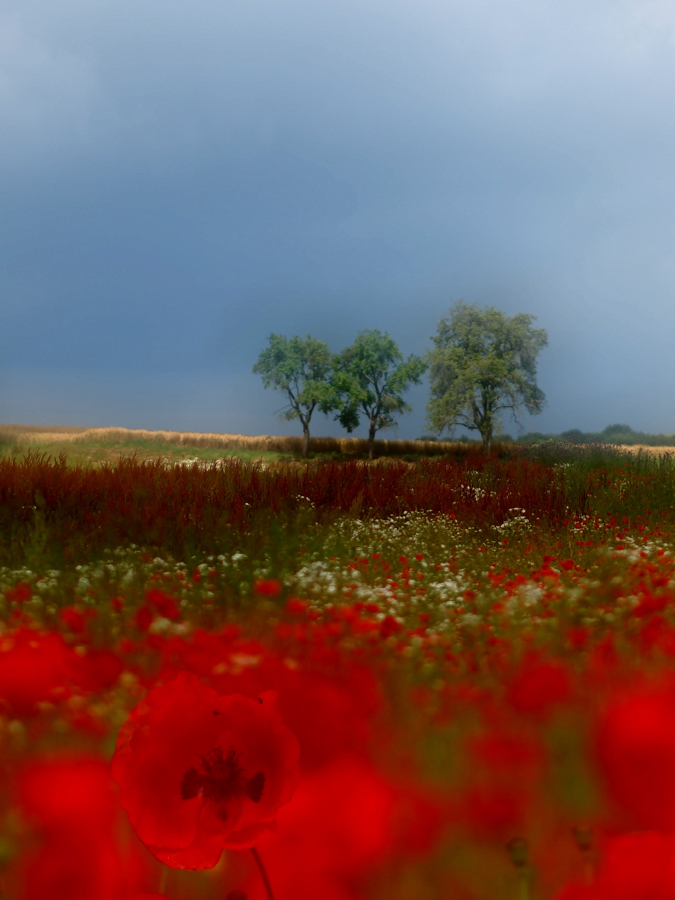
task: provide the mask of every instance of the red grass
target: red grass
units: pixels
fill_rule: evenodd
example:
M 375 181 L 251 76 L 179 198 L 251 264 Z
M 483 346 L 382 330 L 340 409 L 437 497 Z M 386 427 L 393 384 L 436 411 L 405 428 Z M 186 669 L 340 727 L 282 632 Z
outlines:
M 240 532 L 283 515 L 292 515 L 311 501 L 319 520 L 328 513 L 387 516 L 414 510 L 459 516 L 464 522 L 489 526 L 502 523 L 516 507 L 532 520 L 551 521 L 565 517 L 567 502 L 563 477 L 544 464 L 523 458 L 487 456 L 470 451 L 462 460 L 436 459 L 414 464 L 396 461 L 371 466 L 360 462 L 332 462 L 310 467 L 283 466 L 267 469 L 235 461 L 223 467 L 165 467 L 159 460 L 147 463 L 131 458 L 97 469 L 67 467 L 63 456 L 57 462 L 40 455 L 0 460 L 0 535 L 16 562 L 39 523 L 46 531 L 46 541 L 64 549 L 67 558 L 130 542 L 167 548 L 170 552 L 183 553 L 189 545 L 204 551 L 215 549 L 227 526 Z

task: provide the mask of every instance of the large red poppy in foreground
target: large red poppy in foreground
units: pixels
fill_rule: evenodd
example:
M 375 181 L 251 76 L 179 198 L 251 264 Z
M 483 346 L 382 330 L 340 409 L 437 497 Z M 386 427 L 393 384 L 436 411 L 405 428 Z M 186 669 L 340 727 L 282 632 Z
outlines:
M 224 848 L 239 849 L 253 846 L 261 834 L 273 828 L 277 809 L 289 800 L 298 782 L 299 744 L 276 710 L 276 692 L 264 692 L 257 701 L 240 695 L 221 696 L 190 673 L 181 672 L 175 680 L 156 688 L 134 709 L 120 731 L 112 764 L 113 775 L 121 789 L 121 802 L 141 840 L 160 861 L 174 868 L 201 869 L 214 867 Z

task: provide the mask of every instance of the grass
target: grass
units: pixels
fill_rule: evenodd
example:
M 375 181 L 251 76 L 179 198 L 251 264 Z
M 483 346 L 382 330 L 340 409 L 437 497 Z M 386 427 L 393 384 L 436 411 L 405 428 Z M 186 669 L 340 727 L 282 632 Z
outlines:
M 194 460 L 207 463 L 220 459 L 237 458 L 249 462 L 255 460 L 270 463 L 301 458 L 302 438 L 298 436 L 281 437 L 138 430 L 119 428 L 84 428 L 49 426 L 0 425 L 0 456 L 9 454 L 23 456 L 30 450 L 47 453 L 56 459 L 63 454 L 69 466 L 101 464 L 133 455 L 142 460 L 162 459 L 171 462 Z M 402 441 L 382 439 L 375 442 L 376 455 L 403 458 L 456 454 L 462 455 L 468 445 L 461 442 Z M 343 460 L 368 457 L 368 443 L 365 439 L 312 437 L 309 458 Z
M 271 463 L 287 458 L 289 454 L 283 451 L 226 446 L 209 446 L 200 445 L 197 440 L 180 443 L 176 440 L 162 439 L 150 432 L 137 433 L 122 429 L 99 429 L 105 433 L 92 435 L 90 429 L 68 435 L 58 432 L 32 432 L 8 431 L 4 425 L 0 430 L 0 456 L 24 457 L 29 453 L 43 453 L 55 459 L 64 456 L 68 467 L 100 465 L 133 456 L 140 460 L 151 460 L 160 459 L 169 463 L 197 461 L 203 463 L 209 463 L 222 459 L 239 459 L 247 462 L 260 461 Z
M 44 564 L 60 566 L 67 562 L 83 562 L 104 547 L 143 542 L 158 549 L 185 556 L 196 552 L 215 553 L 253 539 L 265 544 L 267 534 L 281 528 L 288 533 L 297 532 L 299 518 L 317 528 L 346 513 L 356 517 L 385 517 L 411 511 L 448 514 L 485 527 L 502 523 L 518 510 L 546 522 L 564 518 L 569 506 L 562 475 L 552 467 L 514 454 L 484 456 L 478 448 L 464 448 L 461 459 L 438 458 L 411 463 L 393 460 L 384 465 L 352 460 L 342 463 L 330 459 L 319 465 L 248 465 L 237 459 L 218 465 L 167 465 L 161 460 L 143 461 L 134 456 L 101 466 L 68 466 L 63 456 L 56 462 L 45 454 L 30 453 L 0 459 L 0 561 L 39 559 Z

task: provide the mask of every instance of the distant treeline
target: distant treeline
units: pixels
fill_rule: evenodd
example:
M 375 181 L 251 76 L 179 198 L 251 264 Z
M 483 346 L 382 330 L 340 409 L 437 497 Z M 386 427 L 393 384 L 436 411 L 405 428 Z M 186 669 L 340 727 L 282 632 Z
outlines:
M 517 439 L 517 443 L 541 443 L 552 440 L 578 444 L 598 443 L 620 445 L 671 446 L 675 446 L 675 434 L 651 434 L 635 431 L 628 424 L 614 424 L 608 426 L 601 432 L 583 432 L 578 429 L 572 429 L 557 435 L 531 432 L 521 436 Z

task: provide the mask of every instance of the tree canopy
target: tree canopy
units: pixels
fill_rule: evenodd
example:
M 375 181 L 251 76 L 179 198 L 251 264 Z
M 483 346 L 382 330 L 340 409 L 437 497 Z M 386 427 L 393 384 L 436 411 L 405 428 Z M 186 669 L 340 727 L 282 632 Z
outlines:
M 486 452 L 490 450 L 493 438 L 501 425 L 501 412 L 508 409 L 517 423 L 524 408 L 531 414 L 540 413 L 546 398 L 536 383 L 536 358 L 547 342 L 546 330 L 531 327 L 536 316 L 520 313 L 511 317 L 492 307 L 481 309 L 460 299 L 450 309 L 450 314 L 438 323 L 436 336 L 432 338 L 435 346 L 426 355 L 430 370 L 430 400 L 427 406 L 427 422 L 436 433 L 462 426 L 479 432 Z
M 282 411 L 281 417 L 289 420 L 300 419 L 303 429 L 303 458 L 307 458 L 310 437 L 309 424 L 315 408 L 327 413 L 337 408 L 338 397 L 331 380 L 333 369 L 333 356 L 325 343 L 307 335 L 304 339 L 298 336 L 288 339 L 282 335 L 271 333 L 268 338 L 269 346 L 262 351 L 252 371 L 262 376 L 264 387 L 282 391 L 288 399 L 288 407 Z
M 373 460 L 375 435 L 378 430 L 396 425 L 396 415 L 411 409 L 401 395 L 413 383 L 418 384 L 428 365 L 419 357 L 412 355 L 405 361 L 396 343 L 387 332 L 383 334 L 378 330 L 362 330 L 357 336 L 352 346 L 347 348 L 338 356 L 333 383 L 341 399 L 337 420 L 351 433 L 359 424 L 361 414 L 365 414 L 368 424 L 369 458 Z

